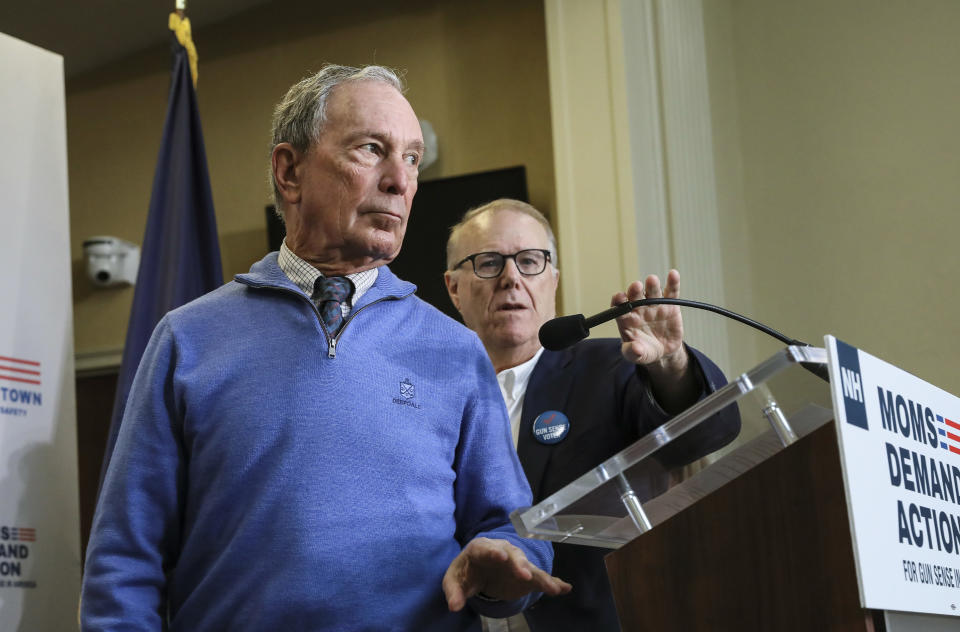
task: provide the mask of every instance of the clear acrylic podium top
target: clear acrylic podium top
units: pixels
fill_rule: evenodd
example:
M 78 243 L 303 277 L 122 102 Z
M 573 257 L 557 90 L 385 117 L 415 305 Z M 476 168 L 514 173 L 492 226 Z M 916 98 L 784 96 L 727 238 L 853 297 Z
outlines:
M 525 537 L 617 549 L 793 442 L 833 419 L 829 383 L 814 373 L 827 374 L 826 350 L 822 348 L 789 346 L 734 380 L 534 506 L 515 510 L 510 516 L 518 533 Z M 742 421 L 741 435 L 730 445 L 711 457 L 712 464 L 685 478 L 682 472 L 670 472 L 672 484 L 667 491 L 651 499 L 640 499 L 632 490 L 642 487 L 640 480 L 648 475 L 650 459 L 656 459 L 656 452 L 728 405 L 738 405 Z

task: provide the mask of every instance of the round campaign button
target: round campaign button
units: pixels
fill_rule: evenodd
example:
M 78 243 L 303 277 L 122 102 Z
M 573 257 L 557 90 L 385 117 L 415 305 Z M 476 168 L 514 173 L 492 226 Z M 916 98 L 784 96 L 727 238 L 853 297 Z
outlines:
M 543 444 L 555 444 L 564 439 L 568 432 L 570 427 L 570 423 L 568 419 L 562 412 L 556 411 L 546 411 L 537 416 L 533 424 L 533 433 L 536 440 Z

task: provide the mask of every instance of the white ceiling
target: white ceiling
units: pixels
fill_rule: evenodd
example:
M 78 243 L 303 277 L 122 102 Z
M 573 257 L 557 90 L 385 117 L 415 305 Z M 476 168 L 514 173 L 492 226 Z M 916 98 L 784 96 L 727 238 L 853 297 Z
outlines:
M 0 32 L 60 54 L 64 57 L 66 77 L 73 77 L 142 50 L 153 47 L 168 41 L 167 16 L 174 8 L 174 0 L 3 0 L 0 4 Z M 263 3 L 268 0 L 196 0 L 187 4 L 187 13 L 194 31 L 199 27 L 211 25 Z

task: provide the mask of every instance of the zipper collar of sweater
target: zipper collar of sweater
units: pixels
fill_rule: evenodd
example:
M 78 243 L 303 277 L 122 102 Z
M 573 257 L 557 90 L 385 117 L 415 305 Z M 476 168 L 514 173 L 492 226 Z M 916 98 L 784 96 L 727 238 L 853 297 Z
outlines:
M 234 280 L 239 283 L 256 288 L 273 288 L 296 293 L 310 299 L 297 285 L 290 280 L 277 264 L 278 252 L 271 252 L 260 261 L 254 264 L 248 273 L 235 275 Z M 356 310 L 375 301 L 387 298 L 401 299 L 413 294 L 417 288 L 414 284 L 400 279 L 389 270 L 388 266 L 379 266 L 377 279 L 373 285 L 352 308 Z

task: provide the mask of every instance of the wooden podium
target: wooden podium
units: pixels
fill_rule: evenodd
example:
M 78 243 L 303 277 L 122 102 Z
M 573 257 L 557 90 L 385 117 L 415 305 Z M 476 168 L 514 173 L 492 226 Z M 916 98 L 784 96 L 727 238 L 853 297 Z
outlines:
M 511 519 L 522 536 L 615 549 L 605 560 L 624 631 L 721 631 L 730 630 L 865 631 L 884 630 L 883 612 L 862 608 L 829 385 L 825 380 L 826 350 L 790 346 L 533 507 L 515 511 Z M 738 405 L 746 428 L 768 428 L 710 466 L 660 496 L 643 502 L 632 493 L 631 479 L 633 467 L 724 406 Z
M 606 557 L 606 563 L 623 630 L 692 631 L 740 630 L 813 631 L 882 631 L 882 622 L 873 620 L 875 612 L 861 608 L 835 429 L 831 421 L 761 463 Z

